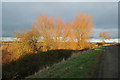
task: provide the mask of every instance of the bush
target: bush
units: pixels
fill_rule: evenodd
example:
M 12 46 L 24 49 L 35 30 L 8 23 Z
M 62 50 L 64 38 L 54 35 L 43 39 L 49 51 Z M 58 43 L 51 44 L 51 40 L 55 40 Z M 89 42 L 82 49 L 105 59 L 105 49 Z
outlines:
M 11 79 L 14 78 L 18 79 L 23 78 L 29 75 L 31 75 L 38 71 L 40 69 L 44 68 L 46 66 L 50 66 L 61 61 L 63 58 L 66 59 L 71 56 L 71 55 L 73 51 L 74 50 L 50 50 L 50 51 L 38 53 L 36 54 L 32 54 L 26 55 L 15 61 L 12 61 L 12 62 L 8 64 L 4 64 L 3 67 L 3 71 L 2 76 L 3 74 L 3 79 L 7 78 Z

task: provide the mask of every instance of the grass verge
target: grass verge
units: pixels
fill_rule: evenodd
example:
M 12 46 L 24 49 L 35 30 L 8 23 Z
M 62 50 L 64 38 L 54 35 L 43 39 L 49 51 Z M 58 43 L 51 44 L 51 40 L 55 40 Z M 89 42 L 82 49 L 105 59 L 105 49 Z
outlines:
M 99 68 L 100 63 L 100 59 L 102 55 L 102 53 L 103 47 L 99 47 L 101 48 L 97 48 L 88 52 L 84 53 L 81 55 L 77 57 L 70 60 L 68 60 L 63 63 L 56 65 L 54 65 L 51 67 L 42 71 L 43 72 L 39 72 L 35 75 L 33 75 L 26 78 L 94 78 L 98 75 L 96 75 Z

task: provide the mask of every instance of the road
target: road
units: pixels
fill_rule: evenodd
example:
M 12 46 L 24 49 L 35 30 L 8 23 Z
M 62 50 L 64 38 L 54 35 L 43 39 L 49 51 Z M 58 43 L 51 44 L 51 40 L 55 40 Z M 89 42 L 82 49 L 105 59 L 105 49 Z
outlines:
M 98 73 L 98 78 L 118 78 L 119 75 L 120 77 L 120 74 L 118 74 L 118 49 L 120 46 L 108 46 L 110 47 L 106 47 L 104 50 L 104 52 L 102 60 L 100 66 L 99 75 Z

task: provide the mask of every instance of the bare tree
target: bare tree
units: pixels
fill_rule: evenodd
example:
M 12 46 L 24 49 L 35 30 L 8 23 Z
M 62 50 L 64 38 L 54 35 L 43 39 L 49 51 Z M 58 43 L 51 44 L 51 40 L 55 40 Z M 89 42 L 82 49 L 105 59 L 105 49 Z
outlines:
M 41 45 L 43 50 L 44 51 L 56 49 L 62 48 L 63 49 L 74 49 L 74 50 L 78 49 L 82 49 L 87 47 L 88 46 L 88 42 L 87 41 L 91 36 L 92 33 L 95 26 L 92 19 L 92 16 L 91 16 L 87 14 L 77 14 L 74 19 L 73 22 L 66 22 L 61 19 L 62 18 L 47 17 L 47 15 L 43 15 L 39 16 L 35 22 L 33 24 L 31 30 L 25 32 L 17 33 L 16 35 L 17 39 L 13 44 L 12 46 L 14 47 L 13 49 L 13 53 L 15 53 L 18 59 L 21 55 L 22 55 L 30 53 L 37 53 L 38 50 L 41 50 Z M 38 45 L 38 41 L 43 41 L 43 43 L 39 43 Z M 77 40 L 77 44 L 76 42 Z
M 85 44 L 87 40 L 88 39 L 90 38 L 92 33 L 95 26 L 92 19 L 92 16 L 91 16 L 87 14 L 77 14 L 74 19 L 73 24 L 73 28 L 72 26 L 74 33 L 75 37 L 77 40 L 78 44 L 78 48 L 83 48 L 87 45 Z
M 42 15 L 39 17 L 38 18 L 36 22 L 34 22 L 34 27 L 37 27 L 42 37 L 43 37 L 42 40 L 45 44 L 47 46 L 45 46 L 47 50 L 58 48 L 58 44 L 57 46 L 58 42 L 59 42 L 66 38 L 64 33 L 62 32 L 64 32 L 63 28 L 65 28 L 65 26 L 64 21 L 60 18 L 55 19 L 54 17 L 47 17 L 46 15 Z M 62 40 L 61 38 L 62 36 Z
M 111 39 L 111 37 L 109 33 L 107 32 L 101 32 L 99 36 L 101 39 L 103 44 L 104 43 L 105 43 L 106 38 L 107 39 Z

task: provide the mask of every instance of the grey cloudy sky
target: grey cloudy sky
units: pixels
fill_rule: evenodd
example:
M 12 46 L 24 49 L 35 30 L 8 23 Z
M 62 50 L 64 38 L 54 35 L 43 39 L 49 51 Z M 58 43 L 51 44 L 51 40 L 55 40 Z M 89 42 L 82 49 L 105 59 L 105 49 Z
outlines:
M 87 13 L 93 16 L 93 20 L 96 26 L 93 37 L 98 38 L 100 32 L 106 31 L 110 33 L 114 39 L 118 37 L 118 3 L 116 2 L 71 2 L 73 3 L 67 2 L 32 2 L 3 2 L 2 5 L 2 36 L 12 36 L 12 33 L 15 31 L 20 31 L 30 29 L 33 22 L 36 21 L 38 15 L 39 16 L 41 14 L 47 14 L 49 16 L 61 17 L 66 21 L 72 21 L 74 16 L 77 14 L 75 13 Z

